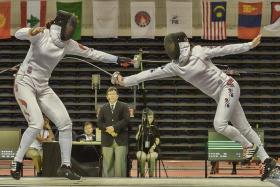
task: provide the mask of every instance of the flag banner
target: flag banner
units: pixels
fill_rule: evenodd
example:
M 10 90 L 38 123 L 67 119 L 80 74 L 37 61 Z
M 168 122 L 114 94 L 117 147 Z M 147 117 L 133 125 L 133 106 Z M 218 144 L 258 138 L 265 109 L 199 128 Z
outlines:
M 7 2 L 0 2 L 0 39 L 4 39 L 11 38 L 11 2 L 9 1 Z
M 192 1 L 188 2 L 176 1 L 168 0 L 166 1 L 167 21 L 167 34 L 173 33 L 176 32 L 180 32 L 182 31 L 186 33 L 186 34 L 189 38 L 192 37 Z
M 0 39 L 6 39 L 11 38 L 10 28 L 11 20 L 11 5 L 10 1 L 8 2 L 0 2 Z
M 202 3 L 202 15 L 203 13 L 202 20 L 202 37 L 200 38 L 207 40 L 223 40 L 227 38 L 226 25 L 226 9 L 227 5 L 226 1 L 222 1 L 218 2 L 217 1 L 213 2 L 209 0 L 203 0 Z
M 280 2 L 272 2 L 271 5 L 271 24 L 266 26 L 264 26 L 264 29 L 268 31 L 271 31 L 276 32 L 280 30 Z
M 261 25 L 262 11 L 262 2 L 254 3 L 249 3 L 239 2 L 239 8 L 238 27 L 238 38 L 243 39 L 252 39 L 256 37 L 260 32 Z
M 93 37 L 98 38 L 117 38 L 118 36 L 118 28 L 119 8 L 119 1 L 117 0 L 105 0 L 107 1 L 101 0 L 93 0 Z
M 36 27 L 41 26 L 41 27 L 45 26 L 46 22 L 46 1 L 44 0 L 29 0 L 25 1 L 21 1 L 21 27 Z
M 131 1 L 131 37 L 134 38 L 149 38 L 153 39 L 155 36 L 155 2 L 145 2 L 135 1 Z
M 72 38 L 75 40 L 80 40 L 81 38 L 81 33 L 82 15 L 82 3 L 81 1 L 79 2 L 68 2 L 70 3 L 62 2 L 57 2 L 57 11 L 60 10 L 66 11 L 71 13 L 75 15 L 77 18 L 77 24 L 75 32 Z
M 274 23 L 280 16 L 280 2 L 271 2 L 271 23 Z

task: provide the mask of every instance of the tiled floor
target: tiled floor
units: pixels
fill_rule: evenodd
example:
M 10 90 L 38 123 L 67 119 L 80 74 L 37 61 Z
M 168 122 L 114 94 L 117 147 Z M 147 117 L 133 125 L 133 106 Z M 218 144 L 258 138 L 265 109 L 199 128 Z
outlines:
M 150 179 L 128 178 L 82 178 L 81 180 L 77 181 L 68 180 L 63 178 L 48 178 L 30 177 L 26 177 L 19 180 L 14 180 L 10 178 L 0 178 L 0 186 L 76 186 L 107 186 L 105 187 L 114 186 L 131 186 L 138 187 L 136 186 L 155 187 L 201 187 L 229 187 L 227 186 L 234 187 L 275 187 L 275 185 L 267 181 L 263 182 L 257 179 L 250 179 L 230 178 L 232 179 L 224 178 L 219 178 L 211 179 L 199 178 L 193 179 L 195 178 L 182 179 L 184 178 L 178 179 L 168 179 L 164 178 L 158 179 Z
M 164 170 L 162 162 L 160 163 L 161 171 L 161 177 L 166 177 L 166 173 L 169 177 L 205 177 L 205 161 L 179 161 L 163 160 L 163 161 L 166 171 Z M 210 174 L 211 167 L 210 162 L 207 162 L 207 177 L 259 177 L 260 173 L 259 166 L 254 163 L 253 162 L 250 166 L 246 165 L 246 166 L 239 164 L 237 166 L 237 175 L 231 175 L 232 167 L 231 163 L 227 162 L 220 162 L 219 165 L 219 171 L 217 174 L 213 175 Z M 136 167 L 137 169 L 137 162 L 133 161 L 131 173 L 132 178 L 137 176 Z
M 230 186 L 243 187 L 251 186 L 258 187 L 270 187 L 280 185 L 278 180 L 262 182 L 259 179 L 259 166 L 256 166 L 254 163 L 249 166 L 245 166 L 237 165 L 237 175 L 231 175 L 231 165 L 227 162 L 220 162 L 220 169 L 218 174 L 214 175 L 209 175 L 211 167 L 210 163 L 207 164 L 208 170 L 208 178 L 205 178 L 205 161 L 166 161 L 165 159 L 164 164 L 169 178 L 166 178 L 166 174 L 162 168 L 161 173 L 161 179 L 155 178 L 150 179 L 148 178 L 136 178 L 137 174 L 136 173 L 136 161 L 133 161 L 132 170 L 131 172 L 132 178 L 94 178 L 84 177 L 78 181 L 73 181 L 63 178 L 54 178 L 34 177 L 34 170 L 31 161 L 25 161 L 24 177 L 19 180 L 14 180 L 8 176 L 9 174 L 9 162 L 5 161 L 0 161 L 0 176 L 0 186 L 107 186 L 105 187 L 114 186 L 131 186 L 138 187 L 136 186 L 171 187 L 205 187 L 209 186 L 222 187 Z
M 183 161 L 167 160 L 163 160 L 163 162 L 160 162 L 161 177 L 164 178 L 167 176 L 170 177 L 183 177 L 181 178 L 190 177 L 197 177 L 201 178 L 205 177 L 205 161 Z M 259 165 L 258 167 L 254 162 L 249 166 L 243 166 L 240 164 L 237 165 L 237 175 L 231 175 L 231 171 L 232 167 L 228 162 L 220 162 L 219 168 L 219 173 L 214 175 L 210 175 L 211 166 L 209 162 L 207 164 L 207 176 L 210 177 L 260 177 Z M 24 160 L 24 171 L 23 176 L 34 176 L 34 168 L 31 160 Z M 9 170 L 10 161 L 6 161 L 0 160 L 0 176 L 8 176 L 10 171 Z M 134 160 L 132 164 L 131 177 L 137 177 L 137 162 Z M 159 171 L 156 175 L 159 176 Z M 164 167 L 167 171 L 165 173 Z

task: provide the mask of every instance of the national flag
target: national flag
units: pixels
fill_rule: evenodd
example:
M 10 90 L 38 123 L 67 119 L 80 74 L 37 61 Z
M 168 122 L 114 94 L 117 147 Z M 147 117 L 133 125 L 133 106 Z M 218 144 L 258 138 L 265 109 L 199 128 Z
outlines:
M 202 15 L 203 13 L 202 20 L 202 39 L 209 40 L 223 40 L 227 38 L 226 27 L 226 11 L 227 3 L 226 1 L 222 1 L 218 2 L 217 1 L 213 2 L 209 0 L 203 0 L 202 3 Z
M 239 9 L 238 28 L 238 38 L 243 39 L 252 39 L 256 37 L 260 32 L 261 25 L 262 11 L 262 2 L 254 3 L 249 3 L 239 2 Z
M 149 38 L 153 39 L 155 36 L 155 2 L 132 1 L 131 1 L 131 37 L 134 38 Z
M 93 36 L 96 38 L 117 38 L 118 34 L 118 28 L 119 8 L 119 1 L 117 0 L 109 0 L 105 1 L 101 0 L 93 0 Z
M 46 1 L 44 0 L 24 0 L 26 1 L 21 1 L 21 27 L 36 27 L 41 26 L 41 27 L 45 26 L 46 22 Z
M 10 1 L 6 2 L 0 2 L 0 39 L 6 39 L 11 37 L 10 31 L 10 27 L 11 11 L 11 5 Z
M 79 40 L 81 37 L 81 32 L 82 14 L 82 2 L 80 1 L 78 2 L 57 2 L 57 11 L 60 10 L 61 10 L 72 13 L 73 14 L 77 17 L 77 24 L 75 32 L 72 38 L 75 40 Z
M 192 1 L 188 1 L 184 2 L 180 1 L 167 0 L 166 2 L 167 20 L 167 34 L 177 32 L 181 32 L 181 31 L 185 32 L 188 37 L 192 37 Z
M 280 2 L 271 2 L 271 24 L 275 22 L 280 16 Z
M 280 30 L 280 2 L 272 2 L 271 5 L 271 24 L 269 25 L 264 26 L 264 29 L 268 31 L 277 32 Z

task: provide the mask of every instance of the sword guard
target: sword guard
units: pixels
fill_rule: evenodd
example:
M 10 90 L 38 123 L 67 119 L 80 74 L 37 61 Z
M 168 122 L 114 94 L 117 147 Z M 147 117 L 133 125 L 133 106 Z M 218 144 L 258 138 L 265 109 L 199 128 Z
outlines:
M 118 83 L 118 77 L 120 74 L 120 72 L 114 72 L 111 78 L 111 83 L 114 85 Z

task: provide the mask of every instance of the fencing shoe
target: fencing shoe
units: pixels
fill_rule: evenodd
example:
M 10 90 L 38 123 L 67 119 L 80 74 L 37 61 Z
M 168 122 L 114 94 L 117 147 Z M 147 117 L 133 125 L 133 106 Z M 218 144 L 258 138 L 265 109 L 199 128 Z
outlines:
M 270 158 L 265 159 L 264 163 L 263 164 L 263 170 L 261 178 L 261 181 L 264 181 L 268 176 L 269 178 L 269 176 L 271 172 L 276 166 L 276 160 L 272 158 L 268 157 Z
M 62 165 L 57 171 L 57 175 L 60 177 L 65 177 L 71 180 L 80 180 L 81 177 L 73 171 L 71 167 L 70 166 Z
M 23 165 L 21 162 L 13 161 L 11 162 L 10 173 L 11 175 L 14 179 L 19 180 L 21 176 Z

